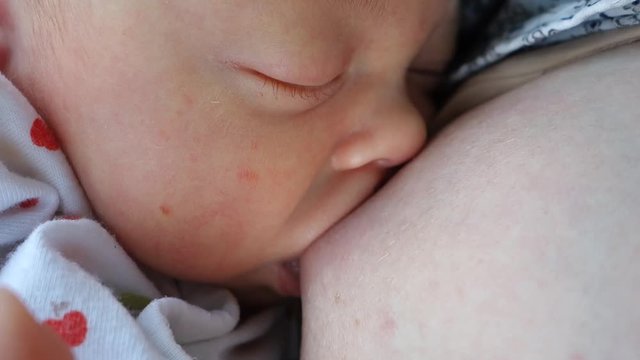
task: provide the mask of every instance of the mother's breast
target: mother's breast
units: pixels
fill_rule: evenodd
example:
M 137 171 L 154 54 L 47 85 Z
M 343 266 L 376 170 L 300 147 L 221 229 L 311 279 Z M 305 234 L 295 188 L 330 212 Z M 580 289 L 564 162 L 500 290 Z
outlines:
M 623 334 L 639 333 L 640 317 L 632 300 L 640 296 L 640 266 L 631 254 L 640 254 L 640 223 L 637 219 L 640 209 L 640 107 L 636 98 L 640 84 L 640 45 L 632 43 L 560 68 L 462 115 L 432 141 L 425 151 L 401 172 L 383 190 L 312 246 L 302 259 L 304 329 L 303 350 L 304 359 L 427 359 L 564 358 L 605 354 L 609 358 L 624 358 L 623 354 L 640 353 L 638 342 Z

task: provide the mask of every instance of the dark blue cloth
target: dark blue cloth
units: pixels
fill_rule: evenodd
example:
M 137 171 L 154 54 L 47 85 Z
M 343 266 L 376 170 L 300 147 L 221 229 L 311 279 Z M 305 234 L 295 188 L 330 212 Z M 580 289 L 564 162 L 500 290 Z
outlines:
M 640 0 L 459 0 L 461 21 L 460 32 L 460 50 L 453 77 L 455 81 L 459 81 L 483 69 L 516 52 L 566 41 L 598 32 L 607 31 L 640 24 Z

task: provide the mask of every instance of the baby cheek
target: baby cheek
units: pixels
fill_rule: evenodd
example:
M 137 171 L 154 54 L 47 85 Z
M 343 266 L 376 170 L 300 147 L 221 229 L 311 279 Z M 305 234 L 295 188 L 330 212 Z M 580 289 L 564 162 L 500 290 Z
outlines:
M 162 258 L 161 270 L 171 275 L 182 278 L 203 281 L 219 280 L 236 271 L 236 267 L 245 261 L 245 255 L 248 249 L 250 233 L 250 225 L 247 221 L 250 217 L 250 213 L 243 213 L 241 204 L 230 199 L 212 204 L 203 203 L 195 206 L 164 202 L 158 206 L 159 216 L 165 224 L 166 231 L 150 248 L 154 250 L 148 252 Z
M 264 155 L 261 151 L 263 151 L 264 144 L 257 139 L 247 140 L 247 145 L 244 145 L 245 161 L 237 166 L 235 172 L 235 182 L 241 189 L 241 191 L 253 191 L 257 193 L 262 191 L 271 192 L 271 197 L 275 196 L 280 188 L 286 188 L 286 184 L 292 179 L 291 171 L 284 170 L 281 166 L 275 166 L 278 162 L 277 160 Z
M 258 170 L 252 165 L 247 163 L 248 164 L 240 164 L 237 168 L 235 173 L 236 175 L 236 183 L 243 187 L 256 188 L 260 181 L 260 174 Z M 246 146 L 246 152 L 250 158 L 255 158 L 260 154 L 258 153 L 260 146 L 258 140 L 254 139 L 255 140 L 250 140 L 248 146 Z
M 188 199 L 182 201 L 182 204 L 178 203 L 164 202 L 158 206 L 158 211 L 161 217 L 174 225 L 182 223 L 182 226 L 178 225 L 177 227 L 184 227 L 183 234 L 199 234 L 213 226 L 217 226 L 218 229 L 233 228 L 235 233 L 242 233 L 245 227 L 241 220 L 241 214 L 237 209 L 243 207 L 242 201 L 216 201 L 213 205 L 205 203 L 198 206 L 195 200 L 192 204 Z
M 236 171 L 236 179 L 239 184 L 248 187 L 249 189 L 257 187 L 259 183 L 260 179 L 260 174 L 254 169 L 250 167 L 246 166 L 240 166 Z
M 215 151 L 194 151 L 184 154 L 183 173 L 173 180 L 163 184 L 162 188 L 169 189 L 155 205 L 156 218 L 162 223 L 161 227 L 173 235 L 165 238 L 164 244 L 156 244 L 156 249 L 162 249 L 167 258 L 164 263 L 189 267 L 180 273 L 190 278 L 195 269 L 209 267 L 207 273 L 212 274 L 212 267 L 217 267 L 217 274 L 224 274 L 236 265 L 224 263 L 235 261 L 238 266 L 255 266 L 265 256 L 263 239 L 270 238 L 270 234 L 278 231 L 295 206 L 305 186 L 295 186 L 298 182 L 294 167 L 284 167 L 277 161 L 264 155 L 261 144 L 255 140 L 244 139 L 241 159 L 228 159 L 218 164 L 211 164 L 211 157 L 204 155 Z
M 297 180 L 291 171 L 287 171 L 272 169 L 260 169 L 250 166 L 239 166 L 236 170 L 236 182 L 238 186 L 242 187 L 243 191 L 254 191 L 258 192 L 262 190 L 269 192 L 272 197 L 277 195 L 281 191 L 287 188 Z

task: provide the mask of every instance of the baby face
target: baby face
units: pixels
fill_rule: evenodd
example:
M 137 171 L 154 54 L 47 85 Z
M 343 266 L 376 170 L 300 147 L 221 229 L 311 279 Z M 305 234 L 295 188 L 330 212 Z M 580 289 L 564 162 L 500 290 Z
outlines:
M 441 70 L 449 54 L 447 23 L 451 21 L 451 0 L 393 0 L 383 1 L 317 0 L 207 1 L 114 0 L 62 2 L 56 24 L 61 34 L 36 28 L 34 40 L 16 46 L 7 71 L 54 128 L 98 216 L 137 260 L 159 271 L 183 279 L 221 283 L 259 269 L 265 281 L 278 284 L 283 293 L 288 291 L 278 264 L 297 257 L 310 243 L 369 196 L 391 168 L 406 162 L 420 150 L 426 137 L 424 120 L 407 93 L 407 69 Z M 26 36 L 31 26 L 27 6 L 16 0 L 17 36 Z

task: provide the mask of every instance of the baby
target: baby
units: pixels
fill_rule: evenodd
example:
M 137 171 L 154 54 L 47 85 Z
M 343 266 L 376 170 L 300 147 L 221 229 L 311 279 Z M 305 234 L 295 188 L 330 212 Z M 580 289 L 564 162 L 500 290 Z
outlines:
M 3 333 L 14 334 L 12 343 L 0 342 L 17 359 L 37 358 L 40 323 L 57 331 L 78 359 L 278 358 L 279 350 L 272 345 L 234 351 L 237 344 L 256 343 L 269 329 L 275 316 L 267 311 L 241 323 L 237 301 L 227 291 L 169 280 L 174 279 L 225 286 L 250 303 L 263 287 L 285 296 L 298 294 L 295 260 L 314 240 L 373 193 L 391 169 L 409 160 L 421 149 L 425 139 L 425 121 L 431 111 L 426 95 L 452 54 L 455 32 L 455 0 L 325 0 L 205 1 L 115 0 L 111 1 L 37 0 L 9 0 L 0 2 L 0 63 L 3 71 L 0 141 L 0 242 L 14 253 L 6 258 L 0 281 L 22 300 L 35 322 L 21 310 L 4 311 Z M 19 308 L 14 299 L 3 293 L 7 309 Z

